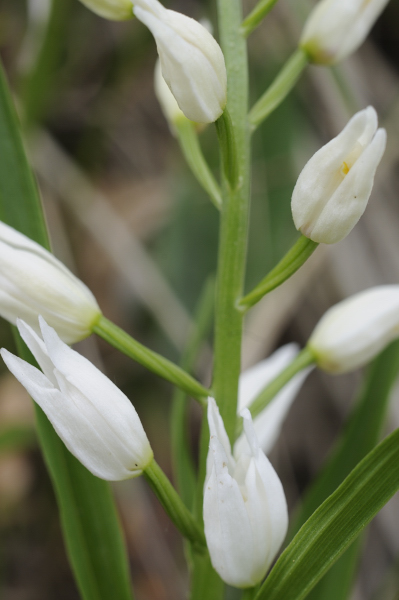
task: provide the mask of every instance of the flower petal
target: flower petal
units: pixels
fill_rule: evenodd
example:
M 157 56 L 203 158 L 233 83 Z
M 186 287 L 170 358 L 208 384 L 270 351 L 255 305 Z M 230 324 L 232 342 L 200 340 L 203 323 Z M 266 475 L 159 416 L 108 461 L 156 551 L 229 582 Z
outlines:
M 283 422 L 305 379 L 313 368 L 309 368 L 300 372 L 288 383 L 282 389 L 269 404 L 254 420 L 254 427 L 262 450 L 267 454 L 271 451 L 280 433 Z M 297 344 L 287 344 L 278 350 L 270 357 L 244 372 L 240 377 L 239 386 L 239 411 L 248 406 L 264 388 L 290 364 L 300 350 Z M 237 440 L 234 446 L 234 456 L 236 457 L 248 450 L 246 437 L 243 433 Z
M 226 457 L 226 463 L 229 471 L 232 475 L 235 467 L 235 462 L 231 452 L 231 445 L 225 429 L 223 421 L 220 415 L 219 410 L 214 399 L 210 397 L 208 399 L 208 406 L 207 415 L 211 440 L 214 438 L 219 440 L 224 450 Z M 208 453 L 207 464 L 207 478 L 212 469 L 211 453 Z
M 223 446 L 215 436 L 211 440 L 209 453 L 212 465 L 209 477 L 204 488 L 204 513 L 205 533 L 213 567 L 225 582 L 237 587 L 248 587 L 253 585 L 252 577 L 253 551 L 253 537 L 249 519 L 239 486 L 229 473 L 227 465 L 227 457 Z

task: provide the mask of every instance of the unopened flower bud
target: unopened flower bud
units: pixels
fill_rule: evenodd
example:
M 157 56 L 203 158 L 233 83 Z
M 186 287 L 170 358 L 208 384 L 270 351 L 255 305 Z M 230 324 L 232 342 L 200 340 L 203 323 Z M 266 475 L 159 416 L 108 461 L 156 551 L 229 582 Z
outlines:
M 173 94 L 180 108 L 187 118 L 198 123 L 208 123 L 216 121 L 224 111 L 227 97 L 227 77 L 223 53 L 213 36 L 198 22 L 177 12 L 166 9 L 156 0 L 134 0 L 134 14 L 150 29 L 156 41 L 162 69 L 162 74 Z
M 249 411 L 245 409 L 241 414 L 244 420 L 244 431 L 248 442 L 247 451 L 243 451 L 236 459 L 232 455 L 229 441 L 215 401 L 209 397 L 208 404 L 208 418 L 211 438 L 207 462 L 207 472 L 204 490 L 204 515 L 205 535 L 213 567 L 225 582 L 239 588 L 253 587 L 262 580 L 274 559 L 285 537 L 288 523 L 288 516 L 285 495 L 279 478 L 274 469 L 260 448 Z
M 126 396 L 103 374 L 89 361 L 63 343 L 52 328 L 47 325 L 43 318 L 40 318 L 41 338 L 24 321 L 18 321 L 18 327 L 21 335 L 40 366 L 43 372 L 5 350 L 1 349 L 1 354 L 8 368 L 26 389 L 36 403 L 40 406 L 71 453 L 90 471 L 99 478 L 112 481 L 121 480 L 140 475 L 153 459 L 153 453 L 139 418 L 133 406 Z
M 0 315 L 15 325 L 17 319 L 21 318 L 38 331 L 38 315 L 42 314 L 66 343 L 73 343 L 88 336 L 101 315 L 100 309 L 91 291 L 50 253 L 41 246 L 14 229 L 0 222 Z
M 377 115 L 373 107 L 369 107 L 357 113 L 349 122 L 340 134 L 319 150 L 306 164 L 299 177 L 292 195 L 292 212 L 295 225 L 305 236 L 316 242 L 330 244 L 335 243 L 346 237 L 359 220 L 366 208 L 373 186 L 375 173 L 386 147 L 386 133 L 384 129 L 377 129 Z
M 364 41 L 373 25 L 387 4 L 389 0 L 321 0 L 316 6 L 310 15 L 305 25 L 301 39 L 300 44 L 312 61 L 318 64 L 333 64 L 343 59 L 356 50 Z
M 128 20 L 133 18 L 132 0 L 81 0 L 82 3 L 95 13 L 104 18 L 117 21 Z
M 399 285 L 388 285 L 372 288 L 357 294 L 339 303 L 327 311 L 314 330 L 308 342 L 308 347 L 314 356 L 317 366 L 328 372 L 335 373 L 342 373 L 350 371 L 364 365 L 376 356 L 386 345 L 399 336 Z

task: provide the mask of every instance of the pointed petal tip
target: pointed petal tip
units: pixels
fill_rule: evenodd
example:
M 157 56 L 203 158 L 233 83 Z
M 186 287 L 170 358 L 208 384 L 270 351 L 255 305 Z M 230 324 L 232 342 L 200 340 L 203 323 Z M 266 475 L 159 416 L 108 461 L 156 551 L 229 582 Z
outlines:
M 17 318 L 16 323 L 19 332 L 22 338 L 23 336 L 24 338 L 24 334 L 33 334 L 35 333 L 31 326 L 25 321 L 21 318 Z
M 207 414 L 208 422 L 209 424 L 210 420 L 216 419 L 220 418 L 220 414 L 219 409 L 216 402 L 214 398 L 209 396 L 208 399 Z
M 48 351 L 50 346 L 54 346 L 54 344 L 69 347 L 59 336 L 54 328 L 49 325 L 43 317 L 40 314 L 38 318 L 43 340 Z
M 0 350 L 0 354 L 2 357 L 4 361 L 6 361 L 6 357 L 9 357 L 7 356 L 12 354 L 5 348 L 1 348 Z
M 245 409 L 241 410 L 240 415 L 243 419 L 247 420 L 248 419 L 252 421 L 251 413 L 250 412 L 248 408 L 243 408 Z

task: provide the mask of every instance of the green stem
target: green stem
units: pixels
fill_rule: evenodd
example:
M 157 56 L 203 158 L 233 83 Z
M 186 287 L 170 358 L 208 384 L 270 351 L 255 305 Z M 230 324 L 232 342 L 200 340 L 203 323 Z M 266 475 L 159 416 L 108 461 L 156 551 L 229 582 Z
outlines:
M 184 370 L 167 359 L 147 348 L 135 340 L 124 331 L 107 319 L 102 315 L 99 320 L 94 326 L 92 331 L 126 355 L 135 360 L 151 371 L 162 377 L 187 392 L 202 403 L 204 403 L 204 398 L 212 395 L 212 391 L 207 389 L 200 384 Z
M 273 7 L 276 4 L 277 0 L 260 0 L 248 16 L 246 17 L 241 26 L 241 33 L 244 37 L 248 37 L 252 32 L 261 22 L 264 18 L 270 11 Z
M 220 210 L 222 203 L 222 197 L 220 188 L 211 171 L 205 159 L 201 149 L 197 133 L 196 133 L 194 124 L 186 118 L 181 118 L 174 123 L 179 143 L 184 156 L 190 168 L 197 180 L 209 195 L 211 200 L 217 209 Z
M 167 477 L 153 458 L 149 466 L 145 469 L 143 473 L 166 512 L 172 521 L 182 534 L 186 538 L 191 541 L 198 550 L 206 546 L 205 537 L 199 525 L 182 501 Z
M 189 600 L 220 600 L 224 598 L 224 593 L 225 585 L 212 566 L 208 552 L 200 554 L 196 553 L 194 556 L 194 567 L 192 573 Z
M 215 122 L 221 151 L 224 175 L 232 189 L 236 187 L 238 180 L 237 152 L 236 147 L 234 130 L 231 118 L 226 107 L 220 118 Z
M 247 310 L 267 294 L 279 286 L 292 276 L 308 259 L 319 245 L 315 242 L 302 235 L 288 252 L 281 260 L 255 288 L 240 300 L 239 305 L 243 310 Z
M 215 317 L 214 373 L 214 386 L 215 396 L 229 437 L 233 441 L 235 430 L 237 403 L 238 380 L 240 371 L 242 328 L 242 315 L 236 305 L 242 294 L 245 270 L 249 200 L 249 134 L 247 122 L 247 110 L 248 80 L 246 43 L 239 31 L 242 21 L 241 0 L 218 0 L 219 26 L 222 47 L 226 62 L 228 81 L 228 110 L 233 127 L 237 159 L 238 183 L 237 187 L 231 187 L 226 179 L 223 180 L 223 204 L 221 216 L 217 280 L 217 295 Z
M 285 369 L 265 388 L 259 394 L 248 407 L 253 418 L 260 414 L 268 405 L 282 388 L 298 373 L 302 370 L 314 364 L 315 361 L 312 353 L 306 346 Z M 241 420 L 237 425 L 236 434 L 237 438 L 242 432 L 242 423 Z
M 249 113 L 248 117 L 251 128 L 255 130 L 263 120 L 267 118 L 280 104 L 287 96 L 294 86 L 302 72 L 308 63 L 308 57 L 304 50 L 298 48 L 287 62 L 272 84 L 255 104 Z

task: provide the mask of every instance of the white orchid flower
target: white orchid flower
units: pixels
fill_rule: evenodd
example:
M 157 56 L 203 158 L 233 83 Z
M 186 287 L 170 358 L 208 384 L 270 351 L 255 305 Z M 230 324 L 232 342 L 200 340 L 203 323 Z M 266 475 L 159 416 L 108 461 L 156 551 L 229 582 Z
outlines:
M 165 8 L 156 0 L 134 0 L 134 15 L 150 29 L 156 41 L 161 65 L 162 75 L 173 94 L 181 110 L 188 119 L 200 123 L 208 123 L 216 121 L 222 114 L 226 105 L 227 97 L 227 77 L 224 57 L 219 45 L 206 28 L 195 20 L 177 12 Z
M 292 212 L 295 225 L 305 236 L 316 242 L 330 244 L 338 242 L 347 236 L 359 220 L 366 208 L 373 186 L 375 173 L 385 150 L 386 142 L 386 133 L 384 129 L 377 129 L 378 124 L 377 115 L 372 106 L 355 114 L 340 134 L 314 154 L 305 166 L 298 179 L 292 195 Z
M 16 230 L 0 222 L 0 315 L 15 325 L 20 317 L 38 332 L 38 316 L 40 313 L 55 330 L 66 343 L 73 343 L 90 335 L 92 328 L 101 316 L 101 311 L 91 291 L 47 250 Z
M 19 332 L 40 366 L 43 372 L 5 350 L 1 349 L 1 354 L 7 366 L 45 413 L 56 431 L 71 453 L 90 471 L 98 477 L 107 480 L 122 480 L 140 475 L 153 459 L 153 453 L 139 418 L 133 406 L 125 395 L 103 374 L 89 361 L 63 343 L 52 328 L 47 325 L 43 318 L 40 318 L 41 338 L 23 320 L 17 323 Z
M 208 418 L 211 438 L 207 464 L 207 472 L 204 490 L 204 514 L 205 534 L 213 567 L 224 581 L 233 586 L 241 588 L 252 587 L 262 580 L 272 563 L 285 537 L 288 524 L 288 516 L 285 496 L 280 480 L 271 464 L 260 448 L 253 426 L 250 414 L 246 408 L 242 413 L 245 433 L 248 443 L 248 452 L 244 452 L 235 459 L 232 454 L 229 441 L 215 401 L 210 397 L 208 404 Z
M 317 366 L 328 372 L 335 373 L 342 373 L 350 371 L 364 365 L 372 359 L 388 344 L 399 336 L 399 285 L 386 285 L 372 288 L 354 295 L 330 308 L 324 315 L 313 332 L 308 343 L 308 347 L 314 355 Z
M 301 39 L 300 45 L 306 52 L 312 61 L 319 64 L 333 64 L 343 59 L 355 51 L 363 42 L 377 19 L 390 0 L 321 0 L 316 6 L 310 15 L 305 25 Z

